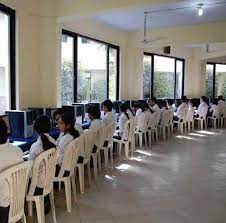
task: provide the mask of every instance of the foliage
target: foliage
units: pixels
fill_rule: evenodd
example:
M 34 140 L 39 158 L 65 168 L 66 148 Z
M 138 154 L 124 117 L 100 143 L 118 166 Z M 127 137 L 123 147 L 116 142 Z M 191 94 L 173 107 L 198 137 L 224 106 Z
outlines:
M 212 69 L 207 69 L 206 72 L 206 96 L 211 98 L 212 96 L 213 98 L 213 74 L 211 70 Z
M 226 97 L 226 73 L 224 72 L 217 72 L 216 74 L 215 89 L 215 96 L 222 95 L 225 97 Z

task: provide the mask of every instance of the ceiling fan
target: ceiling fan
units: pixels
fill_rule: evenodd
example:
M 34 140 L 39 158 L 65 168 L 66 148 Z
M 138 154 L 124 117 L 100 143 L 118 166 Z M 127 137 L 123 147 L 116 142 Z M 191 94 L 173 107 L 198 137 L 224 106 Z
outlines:
M 226 50 L 226 49 L 222 49 L 221 47 L 220 49 L 218 48 L 219 49 L 214 48 L 216 49 L 212 48 L 211 50 L 211 45 L 212 44 L 209 43 L 205 44 L 205 53 L 216 53 L 225 52 Z
M 143 41 L 142 39 L 141 43 L 146 45 L 151 44 L 158 41 L 166 39 L 166 37 L 149 38 L 147 36 L 147 19 L 149 12 L 144 12 L 144 24 L 143 37 Z

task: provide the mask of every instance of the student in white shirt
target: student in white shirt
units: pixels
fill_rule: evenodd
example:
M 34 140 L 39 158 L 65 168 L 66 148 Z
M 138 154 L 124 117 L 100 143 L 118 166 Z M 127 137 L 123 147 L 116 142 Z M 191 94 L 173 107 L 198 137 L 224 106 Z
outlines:
M 126 139 L 128 132 L 124 132 L 125 125 L 126 123 L 130 118 L 127 112 L 127 108 L 126 104 L 121 104 L 120 109 L 119 125 L 119 131 L 117 136 L 114 136 L 114 138 L 119 139 L 121 139 L 124 135 Z
M 4 120 L 0 119 L 0 172 L 2 172 L 8 168 L 23 162 L 23 153 L 20 148 L 16 147 L 9 143 L 8 142 L 7 126 Z M 10 193 L 9 189 L 8 184 L 5 180 L 1 179 L 0 186 L 0 222 L 3 223 L 8 223 L 8 219 L 10 202 Z
M 142 114 L 142 104 L 139 102 L 135 102 L 133 105 L 133 109 L 135 113 L 135 116 L 138 117 Z
M 154 112 L 159 112 L 160 110 L 160 109 L 157 103 L 157 99 L 154 97 L 152 97 L 152 98 L 148 100 L 148 104 L 150 107 L 150 109 Z
M 217 99 L 213 99 L 212 105 L 211 106 L 209 110 L 209 114 L 208 115 L 213 117 L 217 117 L 218 118 L 220 114 L 219 109 L 218 100 Z
M 182 102 L 180 106 L 178 107 L 177 111 L 174 115 L 174 120 L 177 121 L 183 117 L 185 112 L 188 110 L 187 98 L 186 96 L 182 96 L 181 98 L 181 102 Z
M 167 101 L 166 100 L 162 100 L 161 105 L 160 114 L 160 118 L 159 123 L 163 122 L 162 121 L 163 116 L 165 111 L 168 110 L 167 103 Z
M 144 131 L 148 129 L 148 126 L 150 117 L 151 113 L 150 115 L 150 110 L 149 105 L 145 102 L 141 105 L 142 111 L 141 109 L 142 113 L 138 116 L 138 121 L 137 130 L 140 131 Z
M 61 133 L 63 133 L 62 137 L 60 139 L 57 143 L 57 158 L 56 173 L 58 173 L 62 164 L 63 159 L 65 151 L 66 151 L 67 147 L 71 141 L 72 141 L 76 138 L 79 137 L 79 133 L 74 127 L 74 121 L 69 114 L 66 113 L 62 114 L 60 120 L 59 118 L 58 127 Z
M 103 106 L 104 116 L 102 120 L 102 121 L 104 124 L 108 124 L 112 122 L 115 122 L 114 116 L 112 112 L 113 106 L 113 104 L 111 100 L 106 100 L 103 102 Z
M 226 115 L 225 113 L 224 115 L 225 111 L 225 107 L 226 105 L 224 99 L 222 95 L 220 95 L 219 97 L 218 95 L 218 100 L 219 112 L 220 116 Z
M 173 104 L 173 99 L 167 99 L 167 107 L 170 112 L 174 113 L 174 108 L 173 106 L 174 102 Z
M 49 135 L 50 127 L 51 129 L 51 124 L 50 120 L 46 115 L 45 117 L 44 115 L 37 118 L 34 123 L 34 129 L 38 135 L 37 142 L 33 143 L 30 149 L 28 160 L 34 160 L 43 152 L 49 149 L 54 148 L 56 147 L 56 143 L 54 139 Z M 35 190 L 34 195 L 39 195 L 43 193 L 43 186 L 45 178 L 45 165 L 44 161 L 40 163 L 39 170 L 39 175 L 36 189 Z
M 93 129 L 102 125 L 103 124 L 100 118 L 101 117 L 101 113 L 99 107 L 94 105 L 90 105 L 92 106 L 89 106 L 87 110 L 88 116 L 90 120 L 90 124 L 89 129 Z
M 206 102 L 207 100 L 208 99 L 204 96 L 201 96 L 200 99 L 200 104 L 198 108 L 197 113 L 198 117 L 200 117 L 205 118 L 207 114 L 208 110 L 208 106 Z
M 134 117 L 135 115 L 134 111 L 132 110 L 130 106 L 127 105 L 127 112 L 130 118 Z

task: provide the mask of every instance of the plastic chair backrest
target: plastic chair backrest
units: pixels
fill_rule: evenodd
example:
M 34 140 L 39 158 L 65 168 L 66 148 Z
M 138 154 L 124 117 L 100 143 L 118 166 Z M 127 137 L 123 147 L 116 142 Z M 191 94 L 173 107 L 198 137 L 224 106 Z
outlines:
M 161 115 L 160 111 L 161 110 L 155 112 L 155 125 L 156 127 L 159 123 L 160 119 L 160 115 Z
M 70 171 L 70 176 L 72 176 L 74 172 L 75 167 L 78 159 L 79 154 L 79 150 L 78 145 L 79 137 L 70 142 L 69 145 L 67 147 L 66 151 L 65 151 L 61 167 L 60 171 L 57 177 L 62 178 L 65 172 L 66 171 Z
M 115 122 L 110 122 L 112 123 L 108 124 L 109 131 L 108 132 L 109 136 L 108 137 L 109 146 L 110 145 L 113 143 L 113 137 L 115 132 L 115 128 L 116 128 Z
M 24 205 L 27 188 L 29 176 L 29 173 L 32 167 L 33 161 L 28 161 L 11 167 L 7 169 L 0 174 L 0 182 L 4 182 L 9 186 L 10 196 L 10 203 L 9 218 L 8 223 L 20 221 L 24 214 Z
M 184 108 L 182 111 L 182 115 L 180 119 L 184 120 L 182 121 L 185 122 L 186 122 L 187 118 L 188 110 L 188 108 Z
M 151 129 L 156 127 L 155 122 L 156 124 L 155 119 L 157 113 L 150 113 L 149 115 L 148 124 L 148 128 L 152 128 Z
M 169 110 L 165 110 L 162 117 L 161 124 L 163 126 L 165 126 L 169 124 L 170 122 L 170 116 L 171 112 Z
M 84 143 L 84 158 L 85 160 L 89 160 L 91 155 L 94 144 L 94 132 L 91 130 L 89 130 L 85 132 L 84 135 L 85 136 Z
M 133 117 L 129 120 L 128 127 L 128 141 L 132 141 L 134 138 L 135 131 L 136 127 L 136 119 L 137 118 Z
M 34 161 L 34 165 L 33 166 L 31 183 L 28 194 L 28 196 L 33 196 L 36 188 L 39 175 L 39 167 L 42 161 L 43 162 L 45 163 L 45 174 L 43 188 L 43 196 L 44 196 L 50 193 L 53 187 L 53 179 L 55 176 L 56 161 L 57 157 L 56 149 L 55 148 L 51 148 L 53 149 L 50 149 L 41 153 Z
M 190 122 L 193 121 L 194 117 L 195 108 L 193 107 L 191 107 L 188 109 L 186 121 Z

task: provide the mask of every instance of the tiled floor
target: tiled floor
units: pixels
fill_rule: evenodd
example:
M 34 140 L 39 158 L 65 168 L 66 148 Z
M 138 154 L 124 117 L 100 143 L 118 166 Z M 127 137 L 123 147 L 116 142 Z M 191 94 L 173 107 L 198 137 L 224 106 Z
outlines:
M 226 131 L 217 130 L 219 131 L 202 131 L 175 137 L 165 142 L 160 142 L 153 146 L 152 150 L 138 150 L 135 154 L 135 159 L 127 162 L 124 161 L 115 163 L 115 168 L 108 171 L 100 176 L 98 182 L 93 184 L 91 188 L 87 188 L 85 195 L 78 195 L 78 203 L 74 205 L 71 213 L 66 213 L 66 207 L 63 191 L 55 193 L 58 223 L 69 223 L 73 222 L 84 223 L 169 223 L 226 223 Z M 47 222 L 51 222 L 51 216 L 47 216 Z

